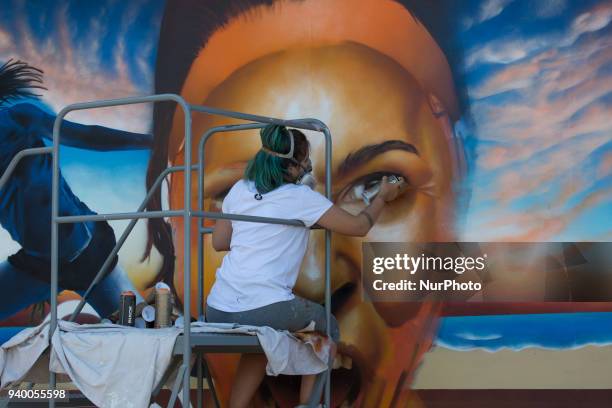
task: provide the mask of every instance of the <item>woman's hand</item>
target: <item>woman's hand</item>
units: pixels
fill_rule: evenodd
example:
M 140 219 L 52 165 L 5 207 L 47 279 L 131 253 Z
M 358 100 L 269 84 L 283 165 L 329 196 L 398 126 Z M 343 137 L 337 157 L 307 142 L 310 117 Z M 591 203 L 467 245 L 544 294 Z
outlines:
M 355 215 L 350 214 L 345 210 L 335 204 L 318 220 L 317 224 L 325 228 L 335 232 L 350 236 L 366 236 L 379 216 L 383 209 L 384 203 L 395 199 L 405 191 L 406 191 L 408 186 L 402 177 L 398 177 L 397 183 L 390 183 L 386 175 L 382 179 L 381 187 L 379 193 L 367 208 L 363 212 L 367 213 L 369 217 L 362 213 Z M 370 220 L 374 221 L 371 224 Z
M 406 184 L 403 177 L 398 177 L 398 181 L 394 183 L 390 182 L 387 176 L 383 176 L 379 193 L 378 195 L 386 202 L 389 202 L 394 200 L 406 190 Z

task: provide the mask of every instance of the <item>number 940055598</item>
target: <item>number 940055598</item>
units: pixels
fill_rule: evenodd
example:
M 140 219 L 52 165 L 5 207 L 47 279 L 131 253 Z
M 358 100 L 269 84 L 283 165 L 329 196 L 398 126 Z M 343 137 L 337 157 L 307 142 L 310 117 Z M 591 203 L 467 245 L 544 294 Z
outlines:
M 65 399 L 67 396 L 67 391 L 62 389 L 11 389 L 7 391 L 7 395 L 9 399 L 33 400 L 50 399 L 54 398 L 61 399 Z

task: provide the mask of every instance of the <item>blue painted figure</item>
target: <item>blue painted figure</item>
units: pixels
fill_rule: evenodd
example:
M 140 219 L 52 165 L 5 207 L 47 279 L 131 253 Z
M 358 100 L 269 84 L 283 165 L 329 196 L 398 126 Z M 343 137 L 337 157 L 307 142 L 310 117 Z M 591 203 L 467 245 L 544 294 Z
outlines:
M 31 305 L 50 298 L 51 194 L 52 160 L 50 154 L 29 156 L 23 159 L 0 191 L 0 224 L 22 248 L 0 264 L 0 321 Z M 34 88 L 45 89 L 42 85 L 42 71 L 23 62 L 10 60 L 0 67 L 0 176 L 5 172 L 9 163 L 18 152 L 24 149 L 44 146 L 43 138 L 51 139 L 55 117 L 30 103 L 12 104 L 21 97 L 38 96 L 33 93 Z M 97 273 L 115 244 L 114 232 L 107 222 L 88 222 L 72 224 L 59 224 L 59 288 L 73 290 L 83 294 Z M 151 136 L 95 126 L 89 126 L 63 120 L 61 131 L 63 144 L 70 146 L 101 151 L 140 149 L 150 148 Z M 118 309 L 120 291 L 131 290 L 137 294 L 137 302 L 142 299 L 114 257 L 113 266 L 89 296 L 88 302 L 103 318 Z M 59 195 L 59 216 L 95 214 L 74 195 L 64 178 L 60 174 Z

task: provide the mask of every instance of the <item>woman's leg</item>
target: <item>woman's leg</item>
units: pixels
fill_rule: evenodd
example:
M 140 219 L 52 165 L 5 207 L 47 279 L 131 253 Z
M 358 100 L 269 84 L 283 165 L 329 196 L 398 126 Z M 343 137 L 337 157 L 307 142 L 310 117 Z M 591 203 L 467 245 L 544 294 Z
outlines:
M 243 312 L 227 313 L 207 306 L 206 318 L 210 322 L 225 322 L 263 326 L 267 326 L 277 329 L 283 329 L 291 331 L 297 331 L 307 326 L 311 321 L 315 321 L 315 330 L 326 333 L 326 318 L 325 309 L 322 305 L 300 297 L 296 296 L 291 300 L 274 303 L 263 307 Z M 314 385 L 315 375 L 302 376 L 302 384 L 300 390 L 300 404 L 307 403 Z M 330 325 L 331 330 L 332 346 L 330 357 L 332 362 L 336 352 L 336 345 L 340 336 L 338 322 L 332 314 Z M 231 395 L 235 393 L 233 387 Z M 253 397 L 249 393 L 249 398 Z
M 229 407 L 232 408 L 244 408 L 248 406 L 264 377 L 267 360 L 264 354 L 246 353 L 241 355 L 239 364 L 232 388 Z
M 303 375 L 301 381 L 300 394 L 300 404 L 307 404 L 313 388 L 316 379 L 316 375 Z
M 0 263 L 0 289 L 2 292 L 0 296 L 0 320 L 4 320 L 32 304 L 50 299 L 50 285 L 32 277 L 28 273 L 14 267 L 7 260 Z
M 136 305 L 144 300 L 140 294 L 135 288 L 124 270 L 118 265 L 94 288 L 88 297 L 87 301 L 103 319 L 119 309 L 120 295 L 122 291 L 131 291 L 135 293 L 136 297 Z M 77 291 L 81 296 L 86 291 Z
M 300 395 L 300 404 L 307 404 L 312 393 L 316 378 L 316 375 L 303 375 L 301 380 Z M 337 348 L 336 343 L 332 343 L 332 346 L 330 352 L 330 362 L 333 362 L 336 354 Z
M 211 307 L 207 307 L 207 321 L 214 322 L 225 322 L 259 326 L 268 326 L 280 330 L 296 331 L 305 328 L 311 321 L 315 321 L 315 330 L 325 334 L 326 330 L 326 319 L 325 308 L 319 304 L 295 295 L 294 299 L 273 303 L 269 305 L 254 309 L 241 312 L 227 312 L 219 311 Z M 331 337 L 334 342 L 338 341 L 340 336 L 338 323 L 332 314 L 330 323 L 331 333 Z
M 281 316 L 292 321 L 283 321 L 273 322 L 273 324 L 287 327 L 290 331 L 295 331 L 305 327 L 311 321 L 315 321 L 315 330 L 320 332 L 325 333 L 327 328 L 325 309 L 322 305 L 300 297 L 295 295 L 295 298 L 287 302 L 283 305 L 280 304 L 275 307 L 278 313 L 270 315 L 278 317 Z M 303 375 L 300 390 L 300 404 L 307 404 L 313 390 L 316 377 L 316 375 Z M 332 341 L 332 347 L 330 353 L 330 361 L 333 361 L 336 353 L 336 343 L 339 339 L 339 327 L 337 321 L 333 315 L 331 315 L 330 329 Z M 282 313 L 280 309 L 286 307 L 287 313 Z
M 265 354 L 246 353 L 241 355 L 237 371 L 231 390 L 229 408 L 240 408 L 248 406 L 265 375 L 265 369 L 267 362 Z M 221 323 L 232 322 L 234 313 L 229 313 L 217 310 L 207 305 L 206 310 L 206 321 L 209 322 Z

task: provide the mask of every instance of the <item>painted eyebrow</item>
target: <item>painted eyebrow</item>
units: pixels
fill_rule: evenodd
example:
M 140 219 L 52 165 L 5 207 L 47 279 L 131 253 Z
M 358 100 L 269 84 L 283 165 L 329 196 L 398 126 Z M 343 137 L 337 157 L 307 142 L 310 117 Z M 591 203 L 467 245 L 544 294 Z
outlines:
M 390 140 L 377 144 L 373 144 L 362 147 L 356 151 L 348 154 L 341 164 L 339 166 L 337 172 L 340 176 L 345 175 L 363 163 L 371 160 L 375 157 L 388 151 L 395 150 L 403 150 L 414 154 L 418 156 L 419 152 L 415 146 L 409 143 L 399 140 Z

